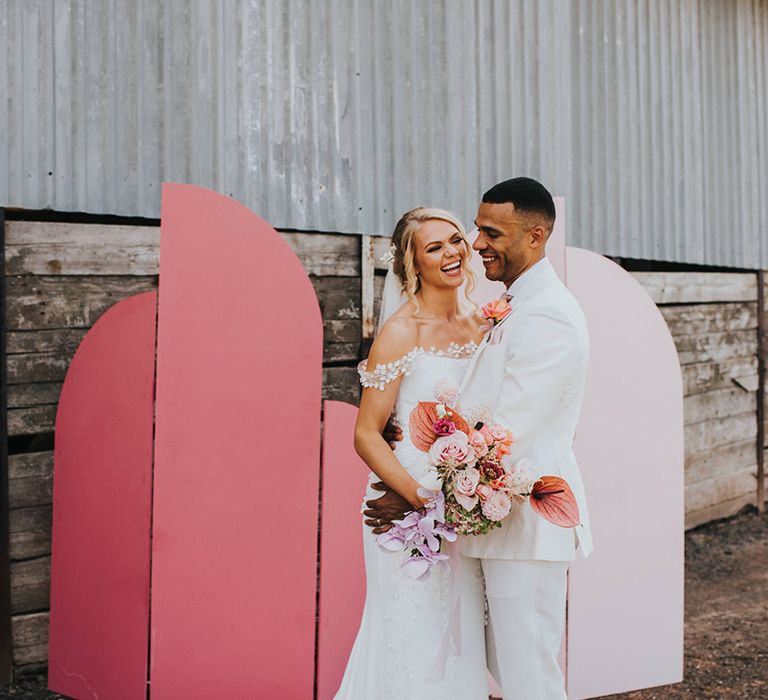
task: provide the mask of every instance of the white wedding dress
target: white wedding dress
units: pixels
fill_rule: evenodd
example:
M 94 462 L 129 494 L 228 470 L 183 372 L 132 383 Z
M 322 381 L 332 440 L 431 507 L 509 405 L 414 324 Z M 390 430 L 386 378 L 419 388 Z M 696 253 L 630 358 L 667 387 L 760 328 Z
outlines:
M 400 565 L 407 553 L 383 552 L 369 528 L 363 525 L 367 591 L 361 625 L 335 700 L 488 700 L 484 630 L 484 588 L 476 567 L 462 566 L 458 550 L 447 542 L 443 546 L 454 562 L 435 567 L 427 581 L 413 580 L 401 572 Z M 420 451 L 409 441 L 408 416 L 418 401 L 434 401 L 453 390 L 456 394 L 476 345 L 472 343 L 462 346 L 454 344 L 444 350 L 415 348 L 400 360 L 368 371 L 362 362 L 360 372 L 362 385 L 379 388 L 403 374 L 395 407 L 395 416 L 403 431 L 403 439 L 396 447 L 395 454 L 403 465 L 422 485 L 433 489 L 439 487 L 434 468 L 428 464 L 426 453 Z M 369 488 L 378 478 L 371 472 L 365 499 L 378 498 L 382 493 Z

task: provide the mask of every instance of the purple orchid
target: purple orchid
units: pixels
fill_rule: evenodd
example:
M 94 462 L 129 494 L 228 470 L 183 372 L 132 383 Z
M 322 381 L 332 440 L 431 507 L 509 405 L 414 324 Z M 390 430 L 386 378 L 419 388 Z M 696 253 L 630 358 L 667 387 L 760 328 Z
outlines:
M 445 497 L 441 490 L 435 491 L 421 488 L 417 491 L 421 497 L 430 499 L 423 508 L 408 513 L 401 519 L 393 522 L 393 527 L 388 531 L 377 536 L 377 542 L 385 551 L 392 552 L 410 550 L 411 554 L 400 566 L 407 576 L 419 580 L 428 578 L 433 567 L 448 559 L 447 555 L 440 553 L 442 540 L 454 542 L 457 537 L 452 526 L 445 522 Z

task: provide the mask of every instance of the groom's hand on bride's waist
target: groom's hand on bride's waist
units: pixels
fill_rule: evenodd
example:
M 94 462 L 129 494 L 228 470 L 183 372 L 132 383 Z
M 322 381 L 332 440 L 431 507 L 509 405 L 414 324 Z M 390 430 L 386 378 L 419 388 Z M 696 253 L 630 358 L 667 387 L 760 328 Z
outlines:
M 363 511 L 365 518 L 365 524 L 373 529 L 373 534 L 380 534 L 392 528 L 392 521 L 400 519 L 413 508 L 405 499 L 396 492 L 391 490 L 382 482 L 375 482 L 370 486 L 375 490 L 384 492 L 381 497 L 366 501 L 367 509 Z
M 397 423 L 393 415 L 391 416 L 382 431 L 382 436 L 392 449 L 394 450 L 397 444 L 397 442 L 402 441 L 403 437 L 401 428 Z

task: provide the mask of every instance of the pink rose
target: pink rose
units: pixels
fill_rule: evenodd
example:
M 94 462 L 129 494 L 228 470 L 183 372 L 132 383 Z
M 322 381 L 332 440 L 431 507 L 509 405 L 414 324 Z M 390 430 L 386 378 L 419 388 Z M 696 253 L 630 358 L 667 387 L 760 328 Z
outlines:
M 507 316 L 512 310 L 508 302 L 500 299 L 492 301 L 482 307 L 482 311 L 485 318 L 493 323 L 497 323 Z
M 456 500 L 465 510 L 470 511 L 478 504 L 478 498 L 475 494 L 480 478 L 480 472 L 471 466 L 457 472 L 454 477 L 453 488 L 453 493 Z
M 490 429 L 491 435 L 495 441 L 504 442 L 508 437 L 508 431 L 499 425 L 493 425 Z
M 477 457 L 480 458 L 484 456 L 488 453 L 488 446 L 484 435 L 479 431 L 473 431 L 469 436 L 469 443 L 472 447 Z
M 485 438 L 487 444 L 490 446 L 494 441 L 492 436 L 490 427 L 486 424 L 481 427 L 479 431 Z
M 471 465 L 477 461 L 474 452 L 470 446 L 468 440 L 468 436 L 463 431 L 456 431 L 452 434 L 447 436 L 438 437 L 429 450 L 429 462 L 434 466 L 441 464 L 449 463 L 460 464 L 464 463 Z
M 486 500 L 482 504 L 482 513 L 490 520 L 495 521 L 499 521 L 506 517 L 510 511 L 511 507 L 511 501 L 508 495 L 502 491 L 496 491 Z
M 489 486 L 484 484 L 479 484 L 476 489 L 476 494 L 484 501 L 490 498 L 494 494 L 494 490 Z
M 439 436 L 447 436 L 455 433 L 456 429 L 455 423 L 449 420 L 445 419 L 440 419 L 434 423 L 433 428 L 434 432 Z

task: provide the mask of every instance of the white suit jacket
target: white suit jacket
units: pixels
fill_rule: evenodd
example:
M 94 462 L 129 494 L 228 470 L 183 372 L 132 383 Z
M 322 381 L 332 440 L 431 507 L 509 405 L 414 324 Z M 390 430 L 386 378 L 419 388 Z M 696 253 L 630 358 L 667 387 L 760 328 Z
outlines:
M 574 559 L 577 543 L 585 557 L 590 553 L 592 546 L 587 507 L 582 479 L 572 447 L 583 395 L 588 358 L 588 337 L 586 321 L 579 305 L 557 276 L 549 261 L 545 257 L 520 276 L 509 288 L 511 312 L 486 335 L 472 359 L 461 387 L 460 410 L 471 420 L 479 416 L 512 430 L 515 440 L 507 459 L 513 463 L 527 457 L 534 476 L 553 475 L 564 477 L 572 489 L 579 505 L 581 524 L 573 529 L 559 528 L 532 511 L 529 505 L 515 503 L 501 527 L 485 535 L 461 537 L 461 552 L 466 556 L 487 558 L 568 561 Z

